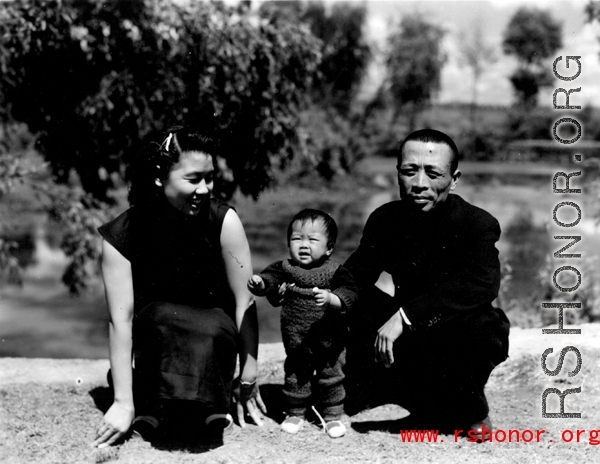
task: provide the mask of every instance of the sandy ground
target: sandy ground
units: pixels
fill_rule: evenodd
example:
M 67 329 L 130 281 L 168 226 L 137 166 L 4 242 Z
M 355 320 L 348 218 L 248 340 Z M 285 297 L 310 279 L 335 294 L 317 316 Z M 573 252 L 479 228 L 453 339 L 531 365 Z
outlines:
M 583 333 L 567 335 L 543 335 L 541 329 L 513 329 L 511 335 L 510 358 L 493 372 L 486 389 L 495 429 L 536 430 L 544 429 L 546 436 L 540 443 L 488 443 L 476 445 L 449 435 L 434 443 L 409 443 L 399 440 L 400 421 L 408 412 L 395 405 L 381 406 L 353 417 L 347 435 L 334 441 L 323 435 L 321 429 L 312 425 L 293 436 L 282 433 L 279 427 L 281 404 L 280 384 L 282 380 L 284 352 L 281 343 L 261 345 L 259 356 L 261 391 L 271 413 L 262 427 L 250 426 L 243 431 L 236 426 L 234 434 L 225 441 L 224 445 L 214 449 L 167 447 L 131 440 L 120 446 L 102 450 L 89 449 L 93 428 L 89 423 L 99 421 L 108 400 L 105 376 L 108 368 L 108 360 L 17 358 L 0 358 L 0 462 L 9 464 L 95 462 L 180 464 L 184 463 L 223 464 L 228 463 L 301 464 L 314 462 L 359 464 L 376 462 L 382 464 L 448 462 L 500 464 L 515 462 L 530 464 L 545 462 L 577 464 L 598 461 L 598 445 L 586 441 L 592 432 L 599 435 L 600 405 L 597 400 L 600 393 L 600 323 L 577 326 Z M 547 387 L 568 388 L 581 387 L 584 393 L 567 397 L 566 411 L 583 411 L 582 419 L 545 419 L 541 417 L 541 394 Z M 566 375 L 575 365 L 575 356 L 570 352 L 565 359 L 565 365 L 557 377 L 550 377 L 543 372 L 540 361 L 543 352 L 550 347 L 555 351 L 546 362 L 549 370 L 557 366 L 559 351 L 568 346 L 576 347 L 581 353 L 583 362 L 580 373 L 571 379 Z M 560 441 L 564 430 L 584 433 L 583 441 Z M 549 411 L 558 411 L 558 396 L 548 403 Z

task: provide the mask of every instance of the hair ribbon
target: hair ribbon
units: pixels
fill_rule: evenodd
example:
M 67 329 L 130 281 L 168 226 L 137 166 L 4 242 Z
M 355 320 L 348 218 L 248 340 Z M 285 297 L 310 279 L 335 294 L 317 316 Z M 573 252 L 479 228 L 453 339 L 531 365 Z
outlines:
M 173 133 L 169 133 L 169 134 L 165 141 L 165 149 L 168 153 L 169 149 L 170 143 L 173 136 Z

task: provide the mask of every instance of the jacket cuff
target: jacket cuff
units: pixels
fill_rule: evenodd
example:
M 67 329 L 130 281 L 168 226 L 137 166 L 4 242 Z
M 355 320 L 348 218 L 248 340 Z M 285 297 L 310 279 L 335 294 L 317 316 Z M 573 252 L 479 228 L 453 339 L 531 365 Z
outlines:
M 442 314 L 432 315 L 425 318 L 419 317 L 420 313 L 413 313 L 410 307 L 402 307 L 401 310 L 410 322 L 409 327 L 413 330 L 418 330 L 427 329 L 445 320 Z
M 412 324 L 408 318 L 402 307 L 399 310 L 400 313 L 405 324 L 409 326 L 412 326 Z
M 342 304 L 342 308 L 339 310 L 343 313 L 351 309 L 355 302 L 357 298 L 357 294 L 353 291 L 345 288 L 339 288 L 331 292 L 339 298 Z
M 265 289 L 261 291 L 258 291 L 254 294 L 257 296 L 264 296 L 272 290 L 276 284 L 276 283 L 275 279 L 270 278 L 271 276 L 267 274 L 258 274 L 262 279 L 265 285 Z

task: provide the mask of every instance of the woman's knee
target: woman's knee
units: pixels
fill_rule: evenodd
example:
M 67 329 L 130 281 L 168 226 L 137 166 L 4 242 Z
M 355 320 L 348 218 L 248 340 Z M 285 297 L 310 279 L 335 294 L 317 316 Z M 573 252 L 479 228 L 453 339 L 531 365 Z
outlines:
M 139 342 L 146 340 L 164 341 L 176 339 L 190 339 L 202 340 L 206 343 L 223 346 L 230 346 L 235 349 L 237 334 L 236 326 L 229 316 L 222 310 L 218 308 L 207 309 L 161 302 L 154 302 L 144 308 L 134 325 L 134 338 Z
M 135 317 L 140 320 L 147 320 L 156 323 L 160 322 L 164 320 L 168 320 L 173 311 L 174 304 L 167 302 L 159 301 L 158 301 L 147 304 Z
M 196 332 L 205 337 L 208 337 L 214 339 L 235 339 L 237 331 L 235 325 L 229 316 L 226 315 L 224 311 L 218 308 L 213 308 L 215 309 L 205 310 L 205 311 L 195 328 Z

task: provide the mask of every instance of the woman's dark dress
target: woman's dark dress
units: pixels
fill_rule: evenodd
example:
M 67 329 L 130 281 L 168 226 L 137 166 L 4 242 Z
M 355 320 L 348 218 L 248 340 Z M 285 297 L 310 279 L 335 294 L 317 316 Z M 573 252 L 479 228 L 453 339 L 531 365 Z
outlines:
M 230 206 L 214 198 L 204 202 L 198 215 L 190 216 L 182 214 L 165 201 L 151 209 L 132 207 L 116 218 L 98 229 L 104 239 L 117 249 L 132 265 L 134 296 L 133 342 L 135 364 L 134 395 L 142 394 L 147 401 L 156 398 L 198 401 L 214 412 L 228 412 L 237 353 L 237 331 L 234 321 L 235 303 L 228 284 L 221 253 L 220 237 L 223 220 Z

